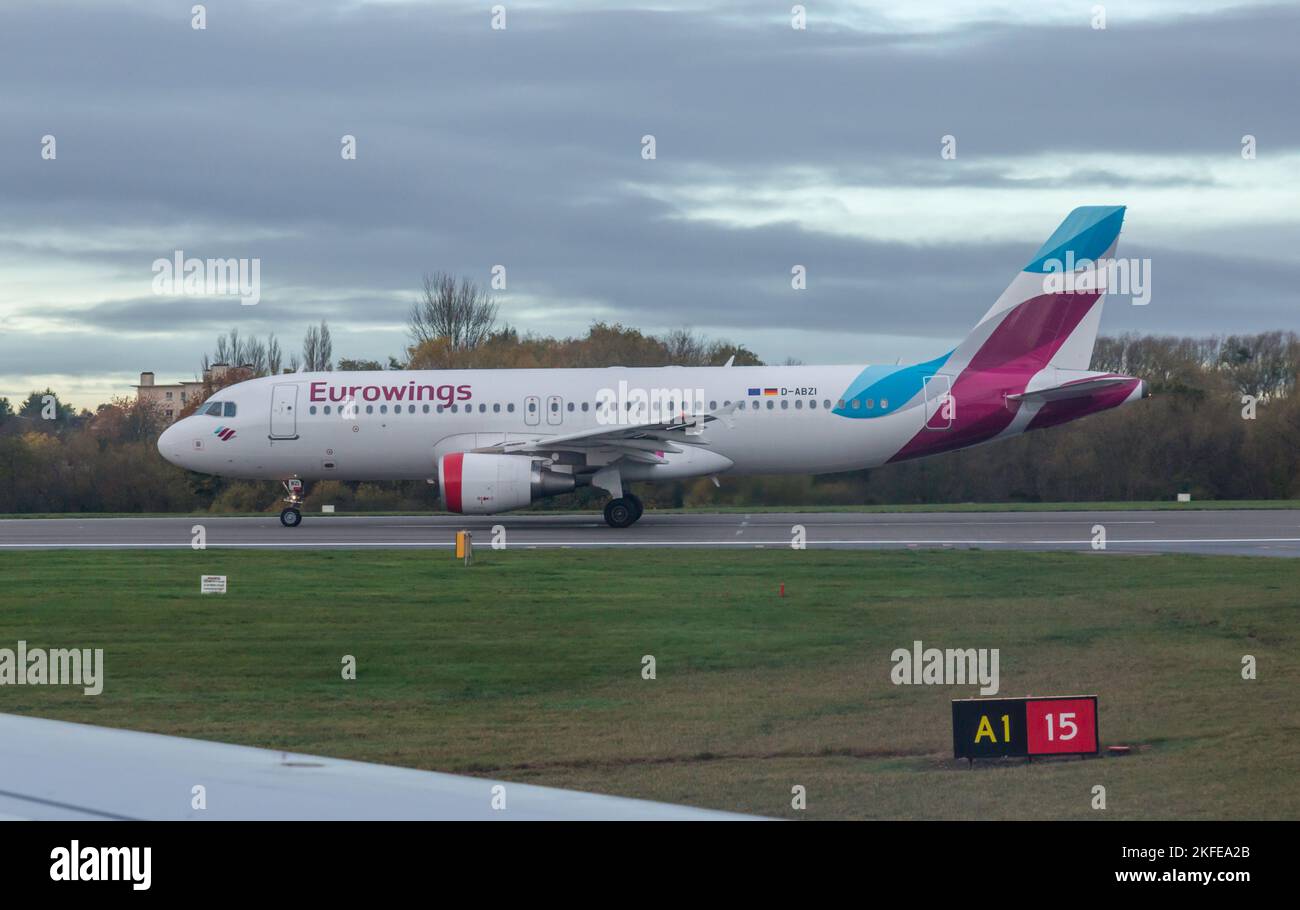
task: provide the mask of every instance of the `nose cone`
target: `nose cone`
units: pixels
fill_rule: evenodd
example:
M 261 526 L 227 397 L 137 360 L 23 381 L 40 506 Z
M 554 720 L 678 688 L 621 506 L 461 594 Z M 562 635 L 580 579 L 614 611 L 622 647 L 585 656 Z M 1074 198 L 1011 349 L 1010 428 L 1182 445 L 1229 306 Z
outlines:
M 164 459 L 179 466 L 183 466 L 180 459 L 182 454 L 181 439 L 181 432 L 178 424 L 173 424 L 165 429 L 160 436 L 157 443 L 157 447 L 160 454 Z

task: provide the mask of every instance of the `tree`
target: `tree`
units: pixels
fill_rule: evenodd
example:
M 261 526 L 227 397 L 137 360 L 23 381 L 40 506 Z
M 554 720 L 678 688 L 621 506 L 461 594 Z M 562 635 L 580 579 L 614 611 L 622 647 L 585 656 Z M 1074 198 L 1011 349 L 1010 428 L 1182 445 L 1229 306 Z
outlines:
M 227 335 L 218 336 L 212 357 L 205 354 L 202 361 L 202 373 L 206 375 L 212 363 L 220 363 L 235 367 L 248 367 L 247 372 L 255 377 L 279 373 L 283 356 L 279 343 L 273 334 L 264 342 L 255 336 L 245 339 L 240 337 L 238 329 L 233 327 Z
M 266 347 L 267 367 L 269 374 L 280 374 L 282 366 L 282 351 L 278 341 L 273 333 L 268 338 Z
M 305 370 L 310 371 L 328 371 L 333 369 L 332 362 L 332 341 L 329 329 L 326 321 L 322 320 L 319 327 L 313 326 L 309 327 L 304 337 L 302 353 L 303 357 L 302 363 Z
M 125 442 L 140 442 L 156 439 L 168 422 L 165 418 L 159 405 L 150 399 L 138 397 L 134 399 L 115 398 L 109 403 L 100 405 L 90 424 L 90 430 L 99 439 L 114 443 Z
M 440 338 L 445 339 L 451 351 L 472 350 L 488 339 L 497 328 L 498 305 L 493 296 L 465 278 L 458 283 L 452 275 L 442 272 L 424 275 L 422 297 L 413 304 L 408 322 L 408 330 L 414 346 Z
M 2 422 L 13 415 L 12 405 L 7 397 L 0 397 L 0 422 Z
M 383 365 L 379 362 L 374 360 L 348 359 L 346 358 L 340 360 L 337 365 L 337 370 L 342 371 L 380 371 L 384 369 Z
M 19 410 L 19 415 L 33 419 L 42 419 L 65 422 L 73 416 L 74 410 L 72 406 L 61 403 L 56 394 L 48 388 L 41 392 L 33 391 L 25 400 Z

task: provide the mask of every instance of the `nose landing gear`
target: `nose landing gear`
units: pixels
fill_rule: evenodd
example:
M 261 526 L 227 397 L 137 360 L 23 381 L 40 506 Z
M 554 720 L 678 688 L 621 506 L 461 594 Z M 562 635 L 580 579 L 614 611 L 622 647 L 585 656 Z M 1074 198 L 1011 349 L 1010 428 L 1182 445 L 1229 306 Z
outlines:
M 302 501 L 303 485 L 301 479 L 292 478 L 282 482 L 287 494 L 284 501 L 289 504 L 280 513 L 281 524 L 287 527 L 295 527 L 299 525 L 302 519 L 300 508 Z

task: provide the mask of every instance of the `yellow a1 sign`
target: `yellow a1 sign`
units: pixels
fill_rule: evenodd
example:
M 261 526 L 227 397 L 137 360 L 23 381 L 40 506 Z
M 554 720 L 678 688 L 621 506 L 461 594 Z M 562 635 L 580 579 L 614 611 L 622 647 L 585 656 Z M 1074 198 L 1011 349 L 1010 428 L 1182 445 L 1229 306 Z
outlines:
M 1029 757 L 1040 755 L 1096 755 L 1099 751 L 1097 695 L 1084 696 L 1044 697 L 952 700 L 954 758 Z

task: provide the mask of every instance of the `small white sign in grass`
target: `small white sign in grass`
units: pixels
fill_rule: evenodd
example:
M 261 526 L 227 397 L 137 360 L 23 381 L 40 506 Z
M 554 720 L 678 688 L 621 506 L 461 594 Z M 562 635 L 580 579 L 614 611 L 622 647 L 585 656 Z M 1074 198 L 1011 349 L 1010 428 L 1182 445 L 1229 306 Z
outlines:
M 227 590 L 227 577 L 216 575 L 203 575 L 201 578 L 201 587 L 200 589 L 202 594 L 215 593 L 225 594 Z

